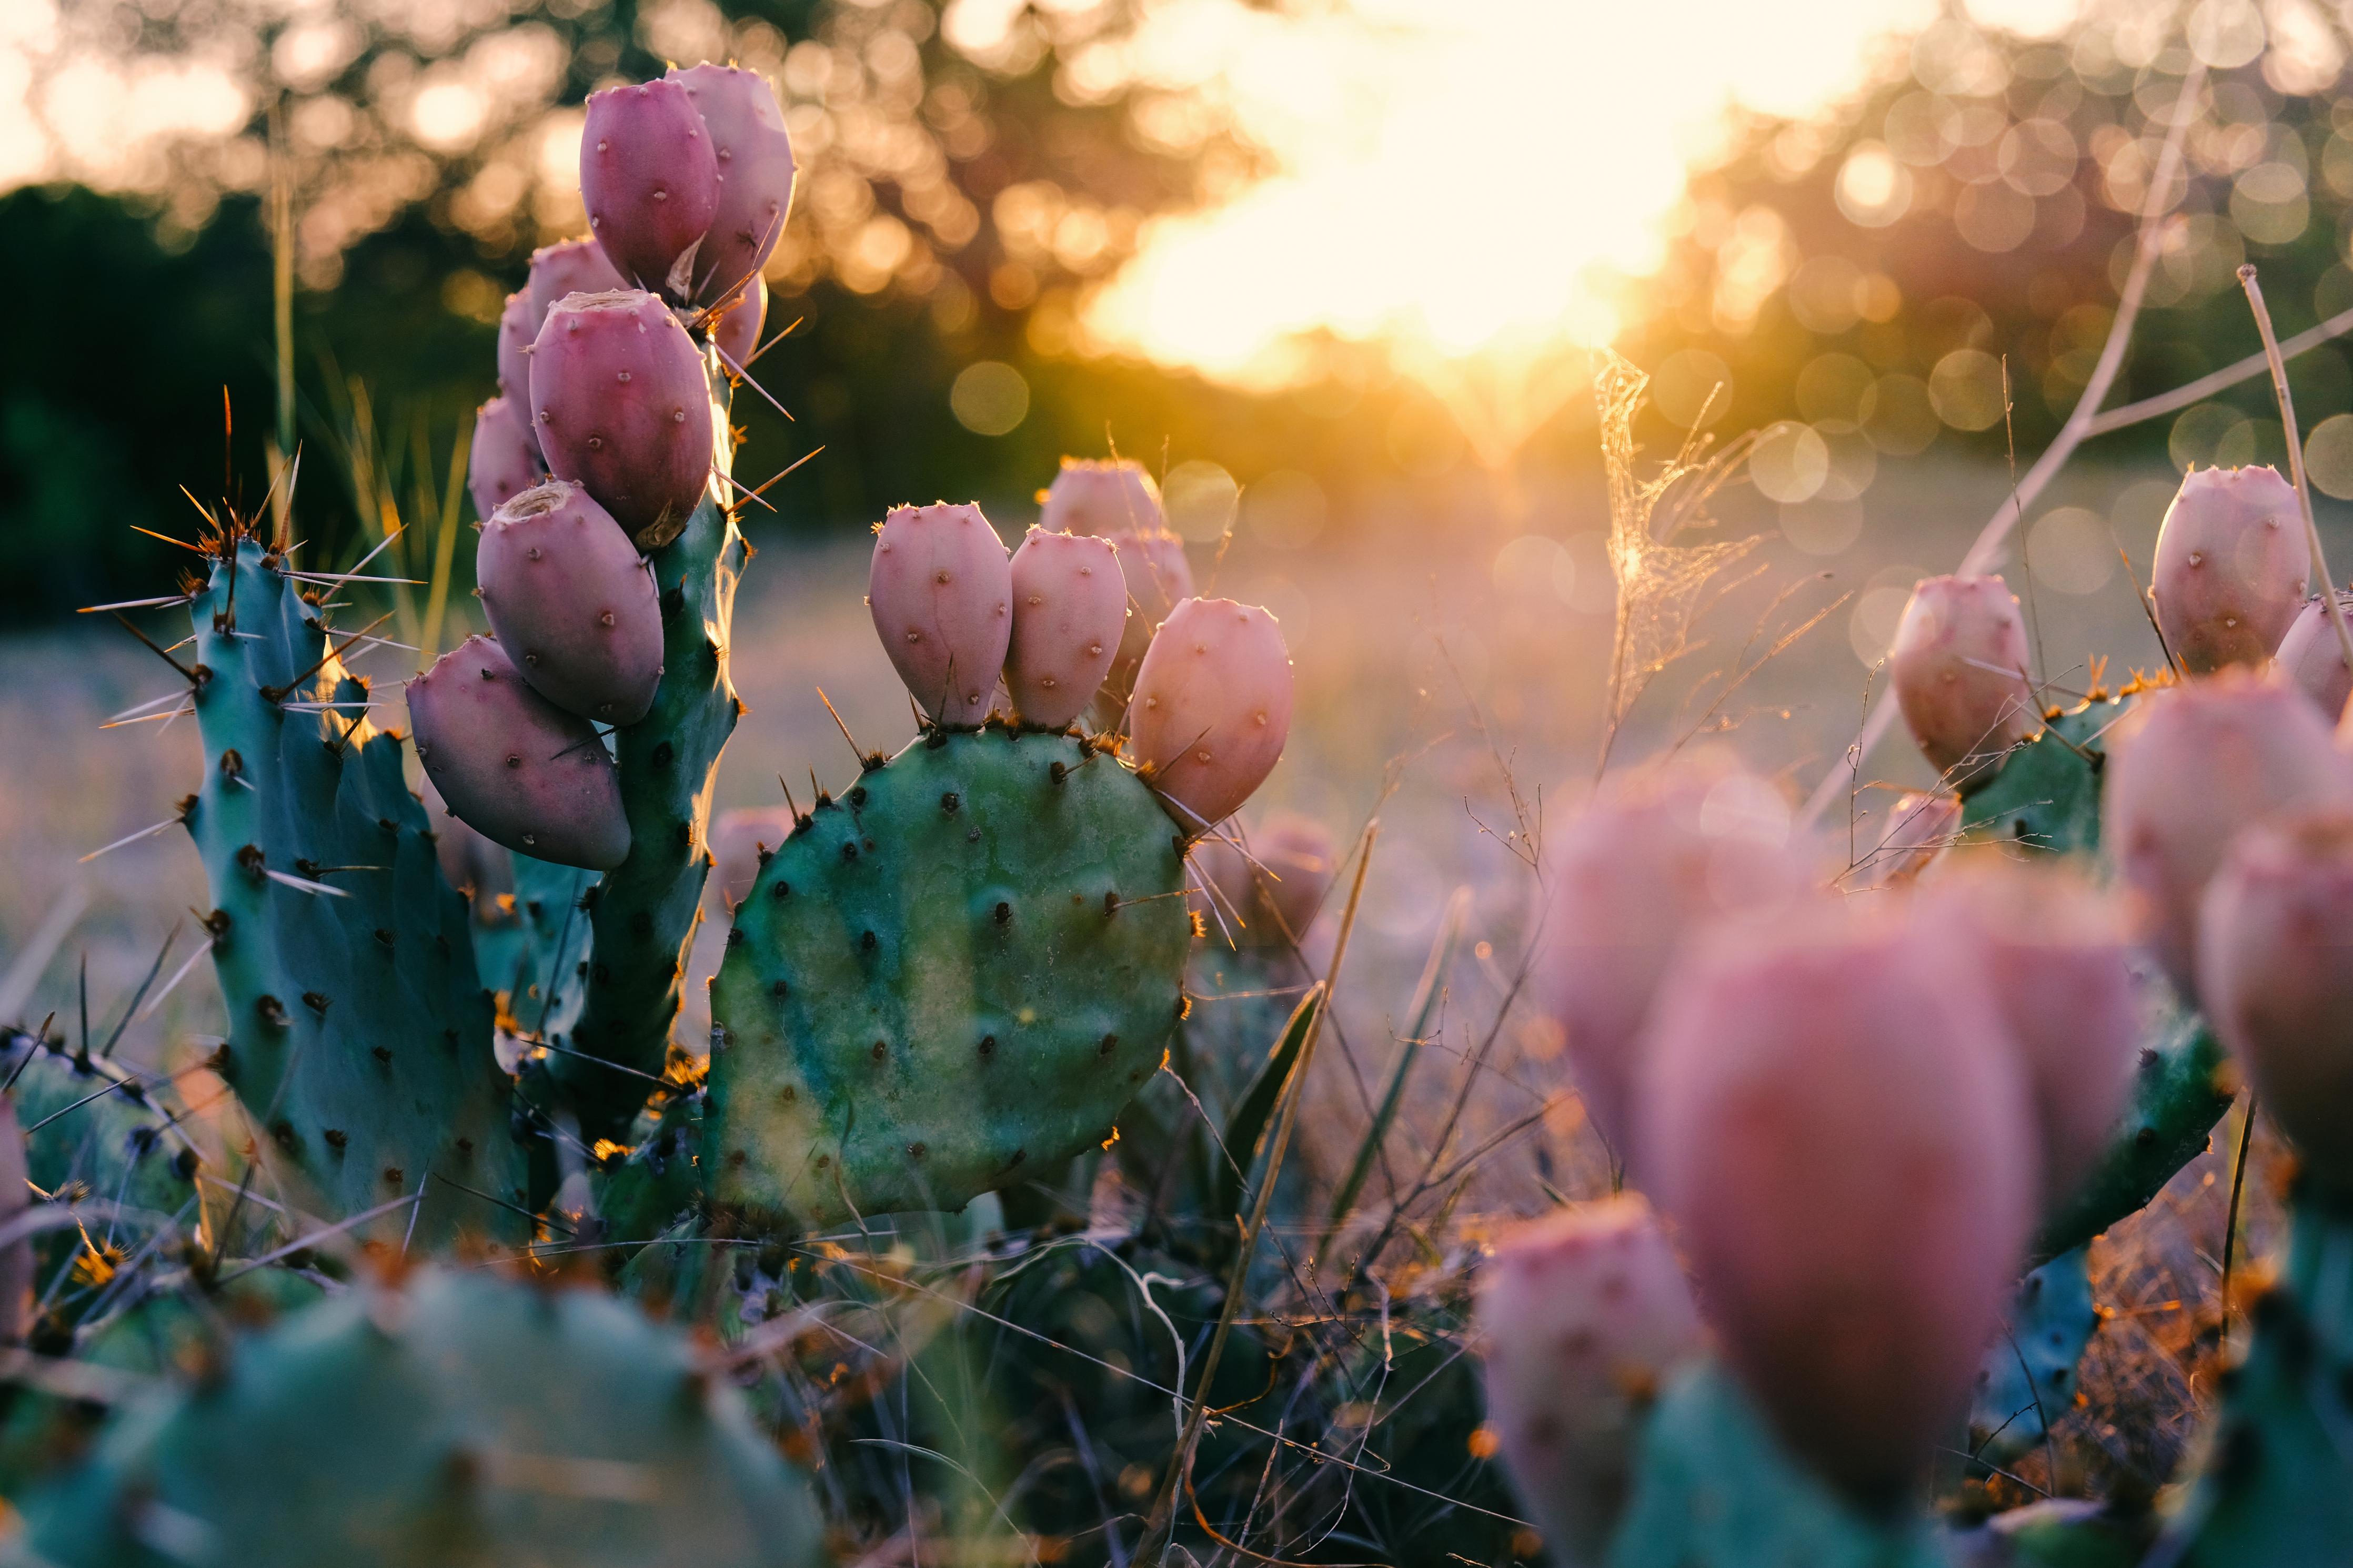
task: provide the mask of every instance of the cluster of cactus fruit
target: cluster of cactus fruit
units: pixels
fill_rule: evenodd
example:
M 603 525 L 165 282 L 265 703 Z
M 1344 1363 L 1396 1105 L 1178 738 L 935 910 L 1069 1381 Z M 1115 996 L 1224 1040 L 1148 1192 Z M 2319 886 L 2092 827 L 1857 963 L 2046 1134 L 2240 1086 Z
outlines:
M 2353 1490 L 2342 1486 L 2353 1256 L 2353 767 L 2340 736 L 2353 646 L 2295 490 L 2266 469 L 2191 473 L 2160 533 L 2151 607 L 2171 668 L 2067 712 L 2042 704 L 2016 603 L 1994 577 L 1920 584 L 1889 658 L 1902 712 L 1943 784 L 1905 801 L 1872 866 L 1829 877 L 1810 847 L 1718 805 L 1771 787 L 1716 756 L 1635 770 L 1548 838 L 1534 985 L 1622 1191 L 1527 1222 L 1378 1309 L 1378 1332 L 1278 1333 L 1234 1300 L 1295 1289 L 1258 1268 L 1244 1209 L 1307 1226 L 1275 1114 L 1322 1025 L 1316 921 L 1339 852 L 1314 822 L 1235 818 L 1281 757 L 1293 717 L 1289 655 L 1266 610 L 1199 595 L 1149 477 L 1133 463 L 1065 462 L 1017 550 L 973 504 L 898 507 L 876 527 L 867 597 L 878 639 L 921 713 L 916 738 L 807 805 L 710 816 L 719 756 L 741 714 L 727 664 L 743 542 L 728 402 L 754 358 L 795 163 L 771 90 L 753 73 L 704 65 L 590 98 L 580 169 L 592 237 L 540 250 L 498 327 L 499 383 L 471 446 L 482 635 L 406 683 L 418 776 L 328 616 L 349 574 L 304 572 L 292 546 L 231 515 L 206 539 L 186 677 L 207 767 L 179 811 L 210 880 L 206 936 L 230 1022 L 216 1049 L 164 1079 L 20 1031 L 0 1050 L 0 1322 L 24 1384 L 0 1418 L 0 1473 L 23 1505 L 0 1562 L 821 1562 L 835 1525 L 913 1487 L 844 1463 L 810 1480 L 796 1447 L 869 1376 L 761 1373 L 902 1263 L 823 1248 L 819 1232 L 909 1215 L 947 1236 L 968 1309 L 931 1353 L 891 1322 L 901 1424 L 852 1441 L 946 1462 L 1004 1520 L 987 1482 L 1022 1475 L 1041 1532 L 1126 1560 L 1099 1470 L 1168 1486 L 1142 1547 L 1156 1555 L 1179 1477 L 1210 1548 L 1204 1500 L 1251 1500 L 1299 1439 L 1236 1416 L 1197 1474 L 1184 1401 L 1240 1412 L 1299 1363 L 1329 1379 L 1348 1528 L 1299 1550 L 1679 1568 L 1941 1562 L 1947 1542 L 1912 1504 L 1941 1448 L 1996 1465 L 2047 1437 L 2096 1322 L 2084 1249 L 2202 1149 L 2243 1075 L 2304 1159 L 2288 1267 L 2262 1301 L 2208 1461 L 2171 1513 L 2097 1522 L 2170 1563 L 2329 1563 L 2353 1551 Z M 729 924 L 706 1055 L 671 1037 L 711 881 Z M 1385 1130 L 1441 990 L 1460 908 L 1442 930 L 1376 1128 Z M 977 1440 L 940 1391 L 979 1363 L 1004 1431 Z M 2093 1561 L 2058 1528 L 2005 1533 L 2014 1561 Z M 516 1279 L 459 1265 L 529 1246 Z M 339 1415 L 369 1440 L 325 1451 L 315 1434 Z M 1125 1378 L 1080 1383 L 1038 1345 Z M 1366 1173 L 1361 1155 L 1322 1235 L 1328 1243 Z M 1409 1386 L 1377 1436 L 1359 1414 Z M 1497 1451 L 1515 1498 L 1472 1466 Z M 1483 1397 L 1457 1347 L 1483 1346 Z
M 1902 802 L 1869 897 L 1828 889 L 1804 844 L 1729 831 L 1704 810 L 1725 771 L 1683 763 L 1617 787 L 1554 837 L 1540 976 L 1588 1111 L 1627 1178 L 1649 1195 L 1576 1206 L 1500 1237 L 1481 1290 L 1492 1417 L 1514 1481 L 1559 1561 L 1618 1565 L 1943 1562 L 1942 1546 L 1911 1505 L 1940 1449 L 1995 1464 L 2040 1439 L 2071 1402 L 2073 1363 L 2098 1321 L 2084 1277 L 2082 1245 L 2144 1204 L 2208 1139 L 2241 1078 L 2299 1154 L 2289 1268 L 2262 1299 L 2205 1467 L 2170 1513 L 2000 1531 L 1997 1561 L 2318 1563 L 2353 1553 L 2341 1436 L 2353 1417 L 2337 1369 L 2353 1349 L 2353 972 L 2343 960 L 2353 904 L 2353 730 L 2342 723 L 2353 647 L 2327 598 L 2307 597 L 2319 547 L 2295 490 L 2269 468 L 2190 472 L 2161 526 L 2149 600 L 2170 668 L 2067 712 L 2040 700 L 2017 601 L 1993 576 L 1920 583 L 1888 657 L 1896 699 L 1944 790 Z

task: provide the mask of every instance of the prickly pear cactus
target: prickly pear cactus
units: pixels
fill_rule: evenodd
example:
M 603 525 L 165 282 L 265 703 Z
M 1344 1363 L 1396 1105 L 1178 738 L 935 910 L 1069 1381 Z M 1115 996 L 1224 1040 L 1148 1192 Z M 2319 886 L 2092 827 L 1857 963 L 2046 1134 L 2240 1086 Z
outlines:
M 1969 1416 L 1969 1453 L 1991 1464 L 2004 1464 L 2041 1444 L 2061 1415 L 2073 1407 L 2077 1366 L 2102 1319 L 2094 1302 L 2085 1251 L 2079 1247 L 2029 1272 L 2021 1282 L 2004 1331 L 1986 1352 Z
M 640 721 L 614 731 L 615 754 L 632 837 L 628 857 L 586 895 L 593 934 L 574 963 L 586 962 L 587 978 L 567 1049 L 546 1058 L 543 1073 L 577 1115 L 585 1140 L 623 1139 L 649 1087 L 643 1076 L 662 1071 L 710 862 L 707 839 L 716 763 L 742 712 L 727 666 L 735 590 L 748 553 L 742 535 L 714 491 L 706 490 L 677 536 L 649 551 L 662 617 L 663 674 L 651 708 Z M 731 464 L 725 373 L 713 367 L 712 391 L 717 467 L 723 474 Z
M 397 1286 L 365 1285 L 226 1348 L 190 1386 L 133 1405 L 110 1423 L 87 1462 L 26 1500 L 18 1558 L 69 1566 L 214 1561 L 263 1568 L 328 1563 L 385 1568 L 591 1560 L 658 1565 L 816 1564 L 823 1556 L 808 1489 L 755 1428 L 738 1396 L 683 1337 L 653 1326 L 628 1305 L 590 1291 L 508 1282 L 480 1273 L 424 1272 Z
M 1731 1374 L 1713 1360 L 1704 1360 L 1670 1384 L 1638 1440 L 1633 1495 L 1606 1560 L 1609 1568 L 1945 1568 L 1946 1561 L 1930 1525 L 1907 1512 L 1873 1516 L 1844 1500 L 1783 1448 Z
M 2043 731 L 2010 750 L 1997 772 L 1966 784 L 1961 830 L 1965 841 L 2013 843 L 2022 847 L 2057 853 L 2093 853 L 2099 847 L 2101 792 L 2105 753 L 2103 742 L 2109 730 L 2130 710 L 2131 698 L 2096 700 L 2046 721 Z
M 1114 756 L 1066 735 L 990 727 L 973 733 L 934 730 L 817 811 L 771 858 L 741 907 L 712 994 L 714 1037 L 702 1161 L 715 1200 L 765 1224 L 786 1215 L 812 1226 L 888 1210 L 950 1208 L 1110 1136 L 1118 1110 L 1155 1071 L 1184 1005 L 1181 980 L 1189 936 L 1180 838 L 1154 796 Z
M 343 1217 L 420 1194 L 413 1232 L 406 1207 L 384 1215 L 376 1232 L 429 1246 L 465 1230 L 504 1236 L 517 1228 L 515 1215 L 466 1189 L 522 1201 L 522 1159 L 508 1128 L 509 1080 L 491 1051 L 491 1008 L 475 966 L 467 906 L 439 873 L 425 809 L 405 782 L 400 738 L 372 724 L 368 683 L 345 670 L 316 606 L 328 595 L 290 575 L 289 563 L 258 540 L 235 531 L 219 542 L 209 580 L 192 600 L 196 665 L 193 698 L 207 761 L 201 789 L 183 802 L 181 814 L 204 861 L 215 907 L 207 921 L 230 1036 L 215 1058 L 216 1069 L 312 1204 Z

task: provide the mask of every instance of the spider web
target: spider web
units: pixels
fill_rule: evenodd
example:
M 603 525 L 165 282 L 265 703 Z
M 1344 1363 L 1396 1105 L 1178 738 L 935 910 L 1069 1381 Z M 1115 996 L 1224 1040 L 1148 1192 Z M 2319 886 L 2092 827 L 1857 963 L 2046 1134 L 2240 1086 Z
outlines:
M 1755 441 L 1752 432 L 1712 452 L 1697 421 L 1672 459 L 1647 478 L 1638 472 L 1633 423 L 1644 402 L 1649 376 L 1622 357 L 1605 349 L 1594 379 L 1601 447 L 1607 474 L 1610 522 L 1607 547 L 1617 592 L 1608 721 L 1599 761 L 1603 768 L 1627 714 L 1659 672 L 1701 646 L 1692 641 L 1692 626 L 1715 595 L 1712 586 L 1718 574 L 1756 550 L 1761 537 L 1683 544 L 1672 542 L 1684 529 L 1712 527 L 1704 505 L 1730 478 Z

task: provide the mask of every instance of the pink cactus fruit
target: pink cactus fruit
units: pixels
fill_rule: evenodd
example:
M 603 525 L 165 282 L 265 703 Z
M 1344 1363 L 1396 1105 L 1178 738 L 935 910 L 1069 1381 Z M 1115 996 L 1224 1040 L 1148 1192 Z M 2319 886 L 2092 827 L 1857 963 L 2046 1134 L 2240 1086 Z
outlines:
M 1625 780 L 1549 837 L 1540 960 L 1532 978 L 1538 1006 L 1563 1027 L 1569 1066 L 1588 1116 L 1620 1166 L 1633 1164 L 1634 1089 L 1645 1030 L 1673 959 L 1694 934 L 1730 914 L 1791 908 L 1812 893 L 1808 866 L 1785 837 L 1748 829 L 1748 817 L 1710 809 L 1710 802 L 1772 787 L 1721 756 L 1706 756 Z
M 555 477 L 582 484 L 644 550 L 655 549 L 675 538 L 709 485 L 714 449 L 709 388 L 701 354 L 672 312 L 649 293 L 625 290 L 568 296 L 552 309 L 533 350 L 533 396 L 540 446 Z
M 1281 755 L 1290 728 L 1293 700 L 1292 664 L 1279 626 L 1269 611 L 1227 600 L 1186 599 L 1172 611 L 1144 655 L 1129 709 L 1130 756 L 1186 835 L 1194 837 L 1233 813 L 1264 780 Z
M 795 184 L 796 162 L 778 102 L 767 79 L 756 71 L 707 63 L 669 71 L 665 79 L 682 86 L 705 125 L 715 161 L 718 191 L 715 211 L 693 262 L 693 300 L 710 302 L 724 296 L 745 278 L 755 276 L 772 253 L 783 231 Z
M 1704 1348 L 1704 1335 L 1680 1264 L 1646 1202 L 1630 1194 L 1576 1205 L 1514 1226 L 1498 1237 L 1478 1279 L 1476 1321 L 1484 1356 L 1487 1415 L 1516 1491 L 1538 1523 L 1554 1561 L 1571 1565 L 1599 1563 L 1629 1498 L 1638 1427 L 1650 1404 L 1675 1370 Z
M 2201 911 L 2199 966 L 2210 1017 L 2221 1038 L 2244 1064 L 2261 1103 L 2303 1155 L 2305 1173 L 2337 1197 L 2353 1194 L 2353 813 L 2341 810 L 2285 816 L 2242 834 L 2207 891 Z
M 1641 1140 L 1653 1195 L 1672 1220 L 1726 1357 L 1791 1446 L 1852 1496 L 1883 1503 L 1903 1492 L 1965 1410 L 1983 1351 L 2000 1325 L 2042 1187 L 2026 1077 L 1969 948 L 1928 942 L 1883 901 L 1823 902 L 1809 917 L 1721 926 L 1696 946 L 1664 992 L 1640 1089 Z
M 1852 892 L 1906 886 L 1920 879 L 1957 839 L 1962 828 L 1963 805 L 1957 795 L 1941 791 L 1905 792 L 1896 798 L 1883 816 L 1883 837 L 1841 886 Z
M 629 287 L 593 237 L 542 247 L 532 254 L 527 284 L 530 340 L 533 342 L 554 305 L 573 293 L 601 293 L 625 289 Z
M 1012 630 L 1005 664 L 1006 683 L 1021 722 L 1044 730 L 1067 728 L 1085 710 L 1115 658 L 1127 614 L 1125 587 L 1114 545 L 1100 538 L 1049 532 L 1034 526 L 1011 558 Z
M 408 683 L 407 699 L 415 741 L 426 772 L 452 812 L 495 843 L 548 862 L 609 870 L 627 858 L 631 838 L 615 766 L 591 726 L 533 691 L 497 641 L 475 635 Z
M 687 300 L 699 247 L 719 210 L 719 170 L 712 139 L 685 86 L 668 79 L 607 89 L 588 96 L 580 161 L 580 190 L 592 231 L 616 269 L 630 286 L 662 292 L 679 303 Z
M 449 811 L 428 774 L 423 780 L 419 796 L 426 807 L 433 833 L 438 864 L 449 886 L 469 893 L 477 921 L 486 924 L 500 923 L 512 917 L 512 864 L 509 851 L 491 842 Z
M 1178 602 L 1193 595 L 1194 584 L 1182 540 L 1167 529 L 1157 489 L 1142 466 L 1127 460 L 1098 461 L 1065 458 L 1054 482 L 1044 494 L 1039 526 L 1049 531 L 1089 534 L 1112 540 L 1118 548 L 1130 608 L 1109 682 L 1114 695 L 1124 700 L 1132 689 L 1136 671 L 1157 628 Z
M 2172 657 L 2190 674 L 2206 674 L 2230 664 L 2261 666 L 2271 658 L 2307 595 L 2311 559 L 2295 490 L 2273 468 L 2192 469 L 2185 478 L 2158 530 L 2150 591 L 2158 622 Z
M 1140 464 L 1126 459 L 1097 460 L 1064 458 L 1053 484 L 1043 493 L 1039 526 L 1050 531 L 1089 534 L 1115 539 L 1127 534 L 1152 534 L 1166 531 L 1166 519 L 1156 485 Z
M 757 352 L 765 319 L 769 294 L 765 279 L 756 276 L 727 309 L 711 320 L 707 326 L 708 335 L 722 355 L 722 363 L 732 374 L 744 374 Z
M 2111 737 L 2104 782 L 2103 839 L 2128 896 L 2127 909 L 2135 930 L 2186 998 L 2195 995 L 2195 946 L 2200 900 L 2233 837 L 2260 820 L 2290 810 L 2353 805 L 2353 766 L 2334 748 L 2330 726 L 2304 695 L 2236 669 L 2147 694 Z
M 2303 606 L 2283 637 L 2274 655 L 2278 672 L 2287 682 L 2313 698 L 2330 722 L 2340 721 L 2353 694 L 2353 664 L 2348 663 L 2333 620 L 2324 601 L 2316 596 Z M 2353 592 L 2338 591 L 2338 605 L 2353 617 Z
M 507 296 L 497 328 L 496 358 L 501 395 L 521 410 L 532 407 L 529 391 L 529 351 L 537 332 L 532 321 L 527 291 L 518 291 Z
M 782 845 L 796 828 L 796 818 L 786 806 L 732 809 L 717 816 L 709 833 L 715 871 L 709 883 L 723 911 L 733 911 L 751 892 L 767 856 Z
M 469 454 L 469 490 L 480 519 L 488 519 L 506 500 L 541 482 L 545 473 L 539 447 L 533 437 L 526 405 L 502 396 L 488 400 L 480 407 Z
M 1923 889 L 1915 919 L 1941 938 L 1976 944 L 1991 995 L 2021 1054 L 2040 1127 L 2047 1197 L 2063 1201 L 2095 1164 L 2126 1099 L 2142 1029 L 2144 1005 L 2130 963 L 2131 940 L 2119 902 L 2070 867 L 2053 861 L 2019 862 L 1994 856 L 1971 857 Z
M 575 715 L 613 726 L 634 724 L 650 709 L 662 673 L 662 625 L 652 572 L 618 525 L 578 484 L 557 479 L 520 493 L 501 506 L 483 527 L 476 563 L 480 598 L 494 634 L 537 693 Z
M 2040 712 L 2027 679 L 2028 644 L 2017 601 L 2000 577 L 1942 576 L 1926 579 L 1916 585 L 1904 613 L 1888 660 L 1890 675 L 1904 718 L 1925 755 L 1940 774 L 1968 777 L 2041 727 Z
M 952 728 L 976 727 L 987 717 L 1011 638 L 1013 590 L 1009 559 L 1003 544 L 976 503 L 893 508 L 879 529 L 870 572 L 869 605 L 877 632 L 907 689 L 934 722 Z
M 1192 858 L 1203 889 L 1191 897 L 1211 933 L 1228 929 L 1239 947 L 1283 951 L 1293 950 L 1306 935 L 1323 904 L 1338 862 L 1338 849 L 1329 830 L 1320 823 L 1294 812 L 1276 812 L 1255 829 L 1244 833 L 1236 818 L 1196 844 Z

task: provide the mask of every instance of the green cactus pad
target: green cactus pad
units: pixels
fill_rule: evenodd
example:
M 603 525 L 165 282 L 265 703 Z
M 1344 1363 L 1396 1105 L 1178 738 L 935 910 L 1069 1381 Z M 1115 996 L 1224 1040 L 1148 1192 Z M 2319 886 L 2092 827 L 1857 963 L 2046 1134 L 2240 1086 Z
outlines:
M 1869 1516 L 1846 1501 L 1783 1447 L 1728 1370 L 1704 1358 L 1671 1382 L 1639 1440 L 1633 1494 L 1607 1558 L 1609 1568 L 1946 1568 L 1936 1533 L 1925 1521 L 1907 1515 Z
M 773 855 L 737 915 L 712 995 L 714 1038 L 702 1161 L 715 1199 L 765 1224 L 787 1216 L 814 1226 L 890 1210 L 953 1208 L 1110 1136 L 1117 1112 L 1158 1068 L 1179 1013 L 1190 926 L 1179 841 L 1155 797 L 1115 759 L 1067 736 L 989 729 L 971 733 L 931 732 L 820 809 Z
M 2075 1191 L 2048 1213 L 2030 1253 L 2034 1260 L 2047 1259 L 2075 1248 L 2147 1205 L 2183 1166 L 2206 1149 L 2213 1128 L 2232 1104 L 2238 1080 L 2221 1045 L 2198 1014 L 2170 1011 L 2159 1016 L 2139 1055 L 2130 1098 L 2095 1168 Z
M 818 1523 L 806 1486 L 754 1427 L 734 1390 L 702 1368 L 686 1338 L 654 1326 L 627 1304 L 596 1293 L 428 1270 L 398 1288 L 365 1287 L 290 1317 L 271 1330 L 236 1343 L 195 1385 L 132 1405 L 109 1425 L 88 1462 L 27 1499 L 18 1556 L 69 1567 L 204 1561 L 260 1568 L 329 1563 L 364 1568 L 567 1562 L 795 1568 L 822 1561 Z
M 1969 1419 L 1971 1453 L 1989 1464 L 2001 1465 L 2043 1443 L 2050 1424 L 2073 1408 L 2077 1364 L 2102 1319 L 2094 1300 L 2085 1250 L 2079 1247 L 2027 1273 L 2014 1297 L 2005 1333 L 1992 1343 L 1984 1359 Z
M 2243 1361 L 2224 1376 L 2222 1406 L 2195 1490 L 2171 1532 L 2186 1539 L 2187 1550 L 2169 1560 L 2186 1568 L 2243 1568 L 2247 1565 L 2342 1563 L 2353 1541 L 2353 1382 L 2345 1373 L 2353 1363 L 2353 1213 L 2327 1208 L 2308 1195 L 2295 1205 L 2281 1282 L 2254 1304 L 2253 1336 Z
M 2094 700 L 2049 721 L 2042 732 L 2013 749 L 1989 780 L 1964 793 L 1962 835 L 1966 841 L 2010 843 L 2052 852 L 2086 854 L 2095 851 L 2100 840 L 2101 770 L 2105 761 L 2105 737 L 2131 707 L 2131 698 Z
M 549 1056 L 543 1071 L 590 1141 L 622 1138 L 646 1097 L 645 1075 L 662 1071 L 711 862 L 707 837 L 715 765 L 743 711 L 727 668 L 734 595 L 749 551 L 731 515 L 707 491 L 676 538 L 650 552 L 663 623 L 664 671 L 652 708 L 639 721 L 615 731 L 615 755 L 632 838 L 629 855 L 588 894 L 594 941 L 582 951 L 590 976 L 565 1053 Z M 714 361 L 712 382 L 719 431 L 714 460 L 722 474 L 731 468 L 733 448 L 726 433 L 727 381 Z
M 177 1116 L 169 1084 L 103 1058 L 88 1059 L 26 1033 L 13 1037 L 0 1058 L 0 1079 L 15 1078 L 8 1092 L 26 1140 L 26 1177 L 36 1188 L 61 1201 L 97 1200 L 90 1241 L 103 1246 L 111 1236 L 127 1251 L 135 1248 L 156 1227 L 184 1215 L 183 1227 L 191 1235 L 198 1229 L 200 1151 Z M 42 1284 L 87 1244 L 81 1229 L 67 1227 L 43 1232 L 35 1240 Z
M 491 1051 L 491 1005 L 475 968 L 468 907 L 440 875 L 424 807 L 405 783 L 400 738 L 372 724 L 369 687 L 344 670 L 318 618 L 317 594 L 287 576 L 283 561 L 248 536 L 227 540 L 192 609 L 201 677 L 194 699 L 208 765 L 182 814 L 204 862 L 216 908 L 206 923 L 230 1023 L 217 1068 L 282 1161 L 296 1204 L 342 1218 L 422 1190 L 413 1233 L 405 1208 L 384 1215 L 375 1235 L 429 1247 L 465 1230 L 504 1237 L 518 1227 L 515 1215 L 464 1189 L 522 1200 L 524 1165 L 508 1125 L 509 1082 Z

